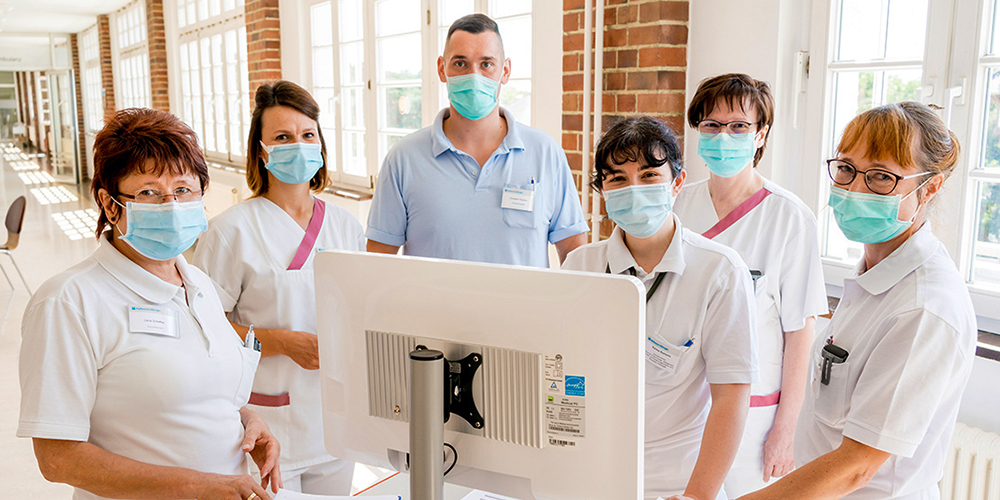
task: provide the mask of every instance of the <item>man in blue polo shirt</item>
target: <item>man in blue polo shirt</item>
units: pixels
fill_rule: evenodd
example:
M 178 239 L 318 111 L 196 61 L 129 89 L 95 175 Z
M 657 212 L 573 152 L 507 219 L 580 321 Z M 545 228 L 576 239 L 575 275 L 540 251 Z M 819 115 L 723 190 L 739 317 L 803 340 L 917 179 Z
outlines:
M 511 113 L 497 105 L 500 85 L 509 81 L 510 61 L 505 58 L 497 23 L 481 13 L 459 18 L 449 29 L 443 55 L 438 60 L 439 79 L 447 83 L 450 107 L 440 111 L 433 124 L 402 139 L 388 152 L 381 169 L 368 220 L 368 251 L 396 254 L 400 246 L 409 255 L 543 267 L 548 267 L 548 242 L 555 244 L 561 262 L 570 251 L 585 243 L 588 227 L 582 216 L 579 196 L 563 150 L 545 132 L 517 123 Z

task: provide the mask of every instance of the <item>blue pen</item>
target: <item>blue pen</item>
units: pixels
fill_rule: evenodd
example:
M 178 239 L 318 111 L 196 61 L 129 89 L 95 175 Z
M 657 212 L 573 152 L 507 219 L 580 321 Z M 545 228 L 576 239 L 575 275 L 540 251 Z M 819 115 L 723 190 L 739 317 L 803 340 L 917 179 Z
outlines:
M 530 184 L 533 185 L 535 184 L 535 178 L 533 177 L 531 177 Z
M 693 339 L 694 338 L 690 339 L 682 346 L 685 347 L 689 347 L 693 345 Z

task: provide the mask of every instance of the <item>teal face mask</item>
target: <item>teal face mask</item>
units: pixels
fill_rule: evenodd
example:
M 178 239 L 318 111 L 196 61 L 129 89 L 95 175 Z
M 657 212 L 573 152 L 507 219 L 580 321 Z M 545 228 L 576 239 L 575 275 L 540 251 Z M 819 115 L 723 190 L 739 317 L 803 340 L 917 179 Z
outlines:
M 700 133 L 698 148 L 698 154 L 706 163 L 712 173 L 721 177 L 731 177 L 737 174 L 753 161 L 756 151 L 754 140 L 757 134 L 749 133 L 736 135 L 725 133 L 712 134 Z
M 448 96 L 451 103 L 458 113 L 467 118 L 474 121 L 481 119 L 490 114 L 497 105 L 499 82 L 474 73 L 462 75 L 447 78 Z
M 633 185 L 604 192 L 605 204 L 609 216 L 623 231 L 637 238 L 648 238 L 654 235 L 664 224 L 672 209 L 674 182 L 639 186 Z
M 174 202 L 158 204 L 152 204 L 128 202 L 126 206 L 127 231 L 119 237 L 145 257 L 160 261 L 166 261 L 178 256 L 192 245 L 201 233 L 207 230 L 207 220 L 202 200 L 182 203 Z
M 865 244 L 881 243 L 896 237 L 912 225 L 913 220 L 904 221 L 898 220 L 898 213 L 902 201 L 916 190 L 904 196 L 900 195 L 892 196 L 855 192 L 832 186 L 828 203 L 834 213 L 835 220 L 843 233 L 849 240 Z M 919 208 L 914 213 L 914 218 Z
M 268 160 L 265 166 L 279 181 L 289 184 L 297 184 L 309 182 L 323 165 L 322 146 L 318 144 L 306 143 L 297 143 L 268 146 L 260 142 L 264 149 L 268 154 Z

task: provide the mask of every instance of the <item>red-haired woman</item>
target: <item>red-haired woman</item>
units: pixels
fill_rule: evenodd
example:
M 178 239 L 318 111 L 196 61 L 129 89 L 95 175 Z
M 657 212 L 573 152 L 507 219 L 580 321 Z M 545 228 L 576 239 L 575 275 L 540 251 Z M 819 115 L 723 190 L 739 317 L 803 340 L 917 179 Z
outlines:
M 262 357 L 250 400 L 251 407 L 262 415 L 282 444 L 281 463 L 287 489 L 316 494 L 349 495 L 354 463 L 336 459 L 325 452 L 323 437 L 313 269 L 313 256 L 321 249 L 365 250 L 365 241 L 360 223 L 348 212 L 312 196 L 329 186 L 325 143 L 318 122 L 319 107 L 307 91 L 292 82 L 280 81 L 257 88 L 251 124 L 246 176 L 254 195 L 212 219 L 196 250 L 194 262 L 216 281 L 224 309 L 237 330 L 244 336 L 252 325 L 262 345 Z
M 45 282 L 29 303 L 24 316 L 20 362 L 22 398 L 18 436 L 32 438 L 40 470 L 46 479 L 75 486 L 74 499 L 127 498 L 242 500 L 269 497 L 265 489 L 269 482 L 274 493 L 281 484 L 277 465 L 278 445 L 262 419 L 246 407 L 260 352 L 240 339 L 227 320 L 211 280 L 179 255 L 191 245 L 206 226 L 202 195 L 208 180 L 207 167 L 194 133 L 174 116 L 162 111 L 132 108 L 117 112 L 95 139 L 93 194 L 101 210 L 96 232 L 101 244 L 91 257 Z M 245 454 L 248 450 L 262 472 L 263 482 L 258 486 L 248 474 Z

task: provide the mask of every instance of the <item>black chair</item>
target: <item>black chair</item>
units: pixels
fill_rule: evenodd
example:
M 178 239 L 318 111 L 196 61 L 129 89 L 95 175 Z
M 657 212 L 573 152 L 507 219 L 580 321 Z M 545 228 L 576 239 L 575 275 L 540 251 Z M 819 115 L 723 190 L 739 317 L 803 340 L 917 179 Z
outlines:
M 0 248 L 0 253 L 6 254 L 10 259 L 23 283 L 30 294 L 33 293 L 16 263 L 11 252 L 16 248 L 19 242 L 19 235 L 21 231 L 23 223 L 26 204 L 26 197 L 20 196 L 13 201 L 8 211 L 5 220 L 5 224 L 8 234 L 7 241 Z M 14 288 L 13 283 L 1 265 L 0 268 L 12 289 Z

